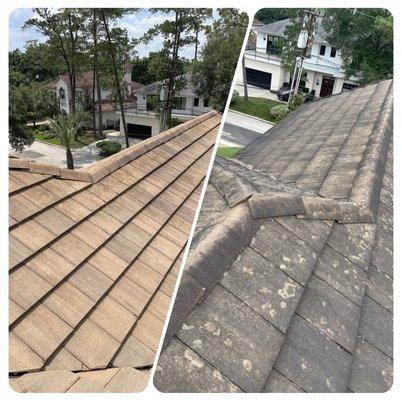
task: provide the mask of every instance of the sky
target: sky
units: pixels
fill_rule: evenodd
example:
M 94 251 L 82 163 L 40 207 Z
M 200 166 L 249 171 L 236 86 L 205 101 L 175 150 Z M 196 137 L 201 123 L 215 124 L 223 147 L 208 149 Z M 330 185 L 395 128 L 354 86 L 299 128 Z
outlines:
M 25 22 L 34 15 L 31 8 L 20 8 L 15 10 L 10 14 L 9 21 L 9 51 L 19 49 L 23 51 L 27 41 L 33 40 L 37 40 L 41 42 L 45 41 L 45 38 L 33 28 L 25 29 L 21 29 Z M 167 16 L 160 13 L 152 14 L 146 10 L 142 10 L 135 14 L 126 15 L 118 21 L 117 25 L 126 29 L 130 38 L 140 38 L 147 30 L 155 25 L 160 23 L 167 19 Z M 162 37 L 157 37 L 147 45 L 141 44 L 135 48 L 140 58 L 146 56 L 151 52 L 157 51 L 161 49 L 163 42 Z M 194 46 L 188 46 L 182 50 L 181 56 L 192 59 L 194 54 Z M 205 35 L 201 34 L 199 39 L 201 44 L 205 43 Z M 217 18 L 217 12 L 214 10 L 214 18 Z

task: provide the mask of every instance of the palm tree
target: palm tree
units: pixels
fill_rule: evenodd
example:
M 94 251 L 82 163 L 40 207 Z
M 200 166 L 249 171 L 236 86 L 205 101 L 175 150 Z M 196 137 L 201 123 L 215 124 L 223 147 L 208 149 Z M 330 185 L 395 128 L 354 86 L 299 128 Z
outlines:
M 60 116 L 50 121 L 50 127 L 54 134 L 60 139 L 61 143 L 66 149 L 66 158 L 67 168 L 73 170 L 74 168 L 74 161 L 73 156 L 71 150 L 71 145 L 73 141 L 76 134 L 77 128 L 77 124 L 76 117 L 72 114 L 64 116 Z

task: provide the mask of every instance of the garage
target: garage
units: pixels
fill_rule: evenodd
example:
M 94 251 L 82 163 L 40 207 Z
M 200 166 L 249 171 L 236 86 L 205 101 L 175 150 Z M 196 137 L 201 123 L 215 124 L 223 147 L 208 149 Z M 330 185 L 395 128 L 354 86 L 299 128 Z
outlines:
M 152 127 L 147 125 L 129 123 L 127 125 L 127 133 L 129 137 L 135 138 L 144 139 L 148 138 L 152 136 Z
M 271 84 L 272 74 L 270 73 L 265 72 L 249 68 L 246 68 L 246 73 L 247 83 L 251 85 L 257 86 L 268 90 L 271 88 Z

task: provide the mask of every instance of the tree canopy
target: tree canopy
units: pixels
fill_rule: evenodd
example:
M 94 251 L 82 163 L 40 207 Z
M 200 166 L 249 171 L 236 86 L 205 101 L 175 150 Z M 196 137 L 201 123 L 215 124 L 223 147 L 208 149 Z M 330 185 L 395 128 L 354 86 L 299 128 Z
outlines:
M 225 106 L 235 72 L 248 23 L 248 18 L 246 13 L 240 13 L 234 9 L 220 9 L 218 18 L 207 31 L 207 42 L 200 51 L 201 59 L 193 63 L 193 81 L 198 95 L 209 100 L 210 105 L 217 109 L 222 111 Z
M 325 11 L 327 17 L 324 22 L 324 27 L 329 34 L 328 38 L 328 42 L 337 48 L 340 52 L 343 63 L 343 67 L 348 78 L 352 76 L 357 77 L 360 84 L 364 84 L 375 81 L 392 78 L 393 74 L 393 19 L 392 15 L 388 10 L 380 8 L 344 9 L 341 8 L 337 9 L 329 9 Z

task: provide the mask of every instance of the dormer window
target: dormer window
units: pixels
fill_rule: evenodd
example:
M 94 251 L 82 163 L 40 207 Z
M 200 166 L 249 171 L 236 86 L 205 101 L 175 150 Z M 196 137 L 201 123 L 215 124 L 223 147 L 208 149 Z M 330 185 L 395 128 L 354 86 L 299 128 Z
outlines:
M 266 50 L 267 53 L 276 54 L 278 53 L 278 42 L 279 38 L 275 36 L 268 35 L 268 39 L 267 43 Z
M 324 56 L 325 56 L 326 50 L 326 46 L 324 45 L 320 45 L 319 54 L 319 55 Z
M 65 89 L 63 88 L 59 88 L 59 98 L 61 99 L 65 99 Z
M 331 47 L 330 57 L 335 58 L 336 56 L 336 49 L 335 47 Z

